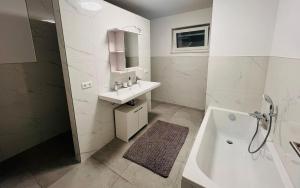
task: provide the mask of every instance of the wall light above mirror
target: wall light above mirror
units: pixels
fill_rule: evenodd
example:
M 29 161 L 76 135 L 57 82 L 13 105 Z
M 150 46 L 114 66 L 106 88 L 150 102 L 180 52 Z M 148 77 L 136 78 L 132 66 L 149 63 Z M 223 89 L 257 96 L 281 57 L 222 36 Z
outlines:
M 98 11 L 102 9 L 102 4 L 100 3 L 104 1 L 102 0 L 78 0 L 78 4 L 79 4 L 81 8 L 91 11 Z

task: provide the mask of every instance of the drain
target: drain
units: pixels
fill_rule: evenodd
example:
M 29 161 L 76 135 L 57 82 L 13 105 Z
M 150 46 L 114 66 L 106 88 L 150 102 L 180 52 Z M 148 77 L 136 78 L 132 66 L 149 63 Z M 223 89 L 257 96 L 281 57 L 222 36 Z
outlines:
M 227 143 L 231 145 L 232 144 L 234 143 L 230 140 L 226 140 Z
M 236 118 L 235 114 L 232 114 L 232 113 L 228 115 L 229 120 L 234 121 L 236 120 Z

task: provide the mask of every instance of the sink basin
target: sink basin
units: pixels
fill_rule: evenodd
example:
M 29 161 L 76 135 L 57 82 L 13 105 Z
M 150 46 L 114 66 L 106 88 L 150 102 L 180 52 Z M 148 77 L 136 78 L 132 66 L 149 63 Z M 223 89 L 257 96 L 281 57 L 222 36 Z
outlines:
M 122 104 L 126 103 L 131 100 L 144 94 L 160 86 L 161 84 L 158 82 L 143 81 L 139 80 L 137 84 L 132 85 L 131 87 L 119 89 L 118 91 L 113 91 L 102 93 L 100 93 L 99 97 L 102 101 L 103 100 L 118 104 Z

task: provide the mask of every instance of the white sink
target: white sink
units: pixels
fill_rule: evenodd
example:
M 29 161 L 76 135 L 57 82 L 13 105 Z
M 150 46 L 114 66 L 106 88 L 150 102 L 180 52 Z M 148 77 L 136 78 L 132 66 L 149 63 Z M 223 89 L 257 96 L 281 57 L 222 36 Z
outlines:
M 99 98 L 103 100 L 118 104 L 122 104 L 126 103 L 131 100 L 148 92 L 160 86 L 161 84 L 158 82 L 143 81 L 139 80 L 137 84 L 132 85 L 131 87 L 119 89 L 118 91 L 112 91 L 108 92 L 100 93 Z

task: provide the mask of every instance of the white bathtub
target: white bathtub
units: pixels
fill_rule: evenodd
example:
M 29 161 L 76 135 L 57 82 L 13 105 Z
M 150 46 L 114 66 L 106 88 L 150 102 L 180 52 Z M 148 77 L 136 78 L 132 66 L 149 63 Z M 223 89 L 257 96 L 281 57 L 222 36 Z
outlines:
M 268 141 L 264 147 L 262 152 L 258 154 L 252 155 L 247 152 L 248 145 L 256 127 L 256 120 L 245 113 L 214 107 L 209 107 L 206 113 L 194 143 L 183 173 L 182 182 L 182 188 L 201 188 L 205 187 L 212 188 L 294 188 L 281 162 L 272 142 Z M 227 144 L 228 139 L 234 144 Z

